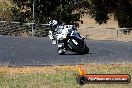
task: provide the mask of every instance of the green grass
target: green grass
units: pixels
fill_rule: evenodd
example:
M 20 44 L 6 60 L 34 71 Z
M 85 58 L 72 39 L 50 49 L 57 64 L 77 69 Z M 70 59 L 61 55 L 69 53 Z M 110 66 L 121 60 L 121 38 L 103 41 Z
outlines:
M 26 69 L 27 67 L 19 68 L 17 68 L 17 71 L 16 73 L 16 68 L 12 68 L 7 67 L 3 68 L 0 68 L 0 88 L 132 88 L 132 83 L 126 84 L 86 84 L 82 86 L 76 83 L 76 77 L 79 73 L 77 69 L 77 68 L 81 66 L 56 66 L 58 67 L 51 66 L 51 67 L 36 67 L 34 68 L 38 70 L 33 70 L 30 72 L 29 72 L 33 67 L 28 67 L 28 69 L 30 69 L 26 72 L 25 68 Z M 130 64 L 104 64 L 106 65 L 98 64 L 86 64 L 82 66 L 82 67 L 87 70 L 85 71 L 89 74 L 128 74 L 132 75 L 132 65 Z M 39 72 L 38 68 L 40 68 L 41 71 Z M 47 70 L 47 69 L 51 69 L 52 70 Z M 25 71 L 25 74 L 24 72 Z

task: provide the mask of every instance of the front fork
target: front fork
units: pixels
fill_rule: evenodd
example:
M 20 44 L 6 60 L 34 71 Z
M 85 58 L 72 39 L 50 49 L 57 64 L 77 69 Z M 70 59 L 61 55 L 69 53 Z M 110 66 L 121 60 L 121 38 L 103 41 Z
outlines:
M 58 45 L 58 53 L 62 55 L 65 54 L 66 51 L 63 43 L 59 44 Z
M 58 51 L 65 53 L 67 50 L 68 52 L 68 49 L 66 45 L 67 45 L 66 42 L 66 40 L 61 40 L 63 41 L 58 41 Z

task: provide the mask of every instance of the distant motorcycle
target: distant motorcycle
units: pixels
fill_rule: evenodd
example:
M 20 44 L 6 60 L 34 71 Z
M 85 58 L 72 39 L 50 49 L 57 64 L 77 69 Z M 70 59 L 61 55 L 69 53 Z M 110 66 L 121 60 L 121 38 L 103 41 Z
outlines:
M 81 36 L 80 35 L 75 29 L 76 28 L 72 25 L 62 25 L 64 26 L 59 26 L 57 27 L 55 33 L 54 31 L 54 36 L 57 42 L 58 46 L 58 53 L 61 55 L 65 54 L 66 51 L 70 51 L 75 52 L 79 54 L 87 54 L 89 51 L 89 49 L 86 44 L 84 40 L 85 38 Z

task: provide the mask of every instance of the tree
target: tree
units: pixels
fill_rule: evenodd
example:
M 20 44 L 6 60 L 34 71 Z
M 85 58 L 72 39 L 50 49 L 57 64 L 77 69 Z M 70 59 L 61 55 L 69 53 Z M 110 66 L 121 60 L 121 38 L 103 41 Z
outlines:
M 49 18 L 51 18 L 63 21 L 67 24 L 76 24 L 77 21 L 80 21 L 81 13 L 79 12 L 74 13 L 72 12 L 76 9 L 75 8 L 71 8 L 81 0 L 35 0 L 35 17 L 34 21 L 37 23 L 45 23 L 49 21 Z M 19 11 L 15 9 L 14 8 L 14 12 L 15 10 L 19 12 L 20 13 L 15 14 L 16 16 L 22 18 L 17 20 L 19 20 L 23 22 L 28 22 L 33 20 L 32 17 L 32 8 L 33 0 L 13 0 L 14 3 L 16 3 L 20 11 Z
M 87 7 L 88 11 L 92 18 L 94 18 L 99 24 L 106 23 L 109 18 L 110 18 L 109 14 L 113 14 L 115 18 L 118 22 L 119 27 L 126 27 L 131 28 L 132 26 L 132 11 L 131 13 L 132 9 L 132 1 L 130 0 L 86 0 L 88 3 L 89 7 Z
M 27 22 L 32 22 L 32 13 L 31 9 L 32 5 L 29 1 L 30 0 L 13 0 L 12 2 L 14 5 L 15 6 L 11 8 L 12 14 L 12 20 L 14 21 Z
M 0 2 L 0 20 L 4 20 L 9 21 L 11 20 L 11 12 L 10 8 L 12 7 L 12 4 L 8 2 Z
M 116 20 L 117 20 L 120 27 L 132 28 L 132 11 L 131 13 L 132 9 L 132 4 L 131 0 L 120 0 L 117 2 L 117 6 L 114 13 Z
M 80 17 L 82 16 L 83 12 L 88 11 L 87 13 L 93 18 L 100 24 L 107 23 L 107 21 L 110 17 L 110 14 L 113 14 L 116 21 L 117 19 L 120 28 L 121 27 L 132 27 L 132 0 L 35 0 L 35 22 L 38 23 L 45 23 L 49 21 L 49 18 L 53 18 L 59 20 L 61 20 L 68 24 L 74 24 L 79 21 L 80 21 Z M 18 8 L 19 9 L 14 9 L 15 15 L 14 13 L 14 17 L 23 22 L 31 22 L 32 20 L 32 8 L 33 0 L 13 0 L 13 2 L 17 4 Z

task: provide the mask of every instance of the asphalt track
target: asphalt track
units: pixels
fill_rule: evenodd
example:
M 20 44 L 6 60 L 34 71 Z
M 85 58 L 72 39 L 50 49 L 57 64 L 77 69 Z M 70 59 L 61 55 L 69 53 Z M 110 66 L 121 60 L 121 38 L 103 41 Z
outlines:
M 88 54 L 82 55 L 78 55 L 72 52 L 67 51 L 66 55 L 58 55 L 57 47 L 56 45 L 52 45 L 50 40 L 49 38 L 37 37 L 24 37 L 6 36 L 0 36 L 0 66 L 36 66 L 51 65 L 70 65 L 86 63 L 113 63 L 126 62 L 131 63 L 132 61 L 132 42 L 128 42 L 110 41 L 98 41 L 86 39 L 87 46 L 90 48 L 90 53 Z

